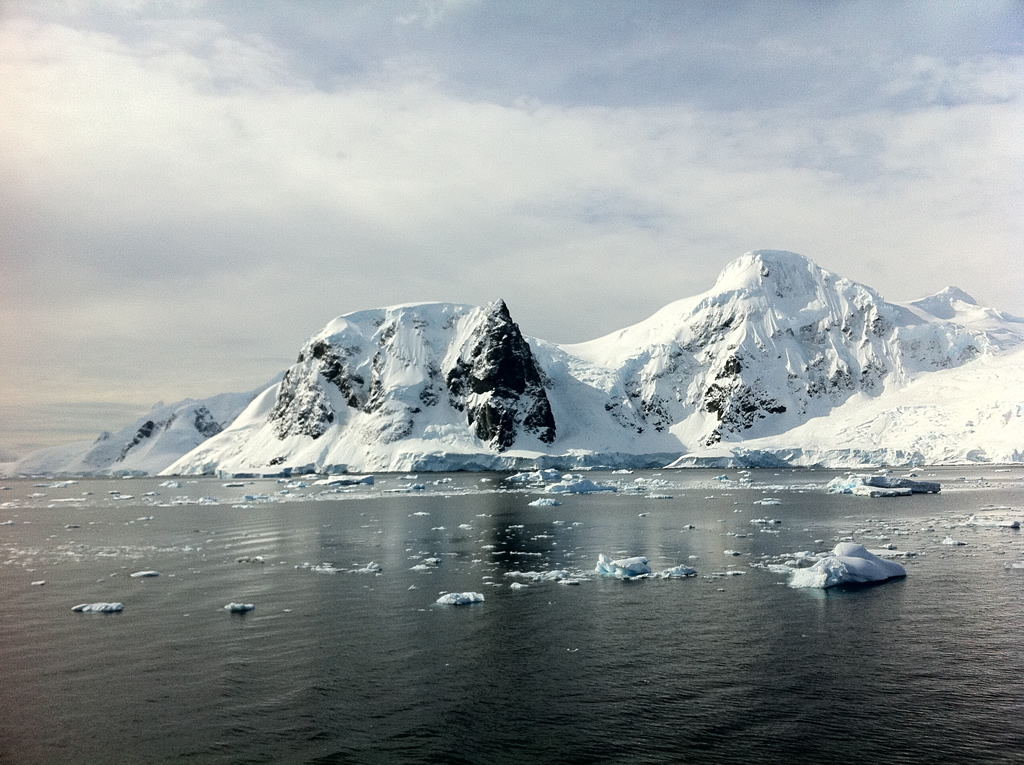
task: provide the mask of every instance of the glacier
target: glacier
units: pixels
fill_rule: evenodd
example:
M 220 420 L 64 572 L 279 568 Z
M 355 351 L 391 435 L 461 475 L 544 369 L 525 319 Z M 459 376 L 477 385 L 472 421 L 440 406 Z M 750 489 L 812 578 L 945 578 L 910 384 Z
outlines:
M 641 322 L 588 342 L 560 345 L 524 335 L 503 300 L 484 307 L 447 303 L 415 303 L 344 314 L 311 336 L 282 375 L 204 433 L 193 430 L 177 442 L 149 438 L 166 418 L 153 416 L 118 435 L 101 460 L 85 450 L 28 455 L 8 473 L 158 472 L 165 475 L 276 476 L 299 474 L 491 470 L 549 474 L 590 468 L 747 467 L 823 466 L 856 469 L 932 465 L 1024 462 L 1024 320 L 981 305 L 957 287 L 908 303 L 889 303 L 871 288 L 827 271 L 800 254 L 760 249 L 733 260 L 705 293 L 673 302 Z

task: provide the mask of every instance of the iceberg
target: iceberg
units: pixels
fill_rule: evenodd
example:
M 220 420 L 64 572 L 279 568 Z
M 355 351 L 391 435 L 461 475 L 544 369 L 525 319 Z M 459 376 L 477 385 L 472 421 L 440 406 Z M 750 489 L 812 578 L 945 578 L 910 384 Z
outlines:
M 579 494 L 603 492 L 616 492 L 617 488 L 608 484 L 598 483 L 579 476 L 566 476 L 560 482 L 547 486 L 546 493 L 568 493 Z
M 845 584 L 880 582 L 893 578 L 906 577 L 906 571 L 901 564 L 883 559 L 870 552 L 862 545 L 850 542 L 841 542 L 833 549 L 831 554 L 821 559 L 811 567 L 793 570 L 790 576 L 789 586 L 795 588 L 817 588 L 822 589 Z
M 96 603 L 90 603 L 80 604 L 72 608 L 72 611 L 83 613 L 111 613 L 120 612 L 124 609 L 124 605 L 119 602 L 98 602 Z
M 600 554 L 598 563 L 595 570 L 598 575 L 622 579 L 629 579 L 649 575 L 652 571 L 647 558 L 640 556 L 614 560 L 610 560 L 605 554 Z
M 851 474 L 844 477 L 838 477 L 829 482 L 825 488 L 826 492 L 832 494 L 852 494 L 861 496 L 878 497 L 908 496 L 914 493 L 938 493 L 942 490 L 939 482 L 915 480 L 907 477 L 899 477 L 883 475 Z
M 248 604 L 232 602 L 222 608 L 230 613 L 247 613 L 255 609 L 254 604 Z
M 145 570 L 132 573 L 130 575 L 131 578 L 148 578 L 155 577 L 159 576 L 159 572 L 152 570 Z
M 448 593 L 437 599 L 436 603 L 442 605 L 469 605 L 475 603 L 484 602 L 484 598 L 483 594 L 475 592 L 463 592 L 461 593 Z
M 559 506 L 563 503 L 555 499 L 551 498 L 540 498 L 529 503 L 528 506 L 535 507 L 550 507 Z

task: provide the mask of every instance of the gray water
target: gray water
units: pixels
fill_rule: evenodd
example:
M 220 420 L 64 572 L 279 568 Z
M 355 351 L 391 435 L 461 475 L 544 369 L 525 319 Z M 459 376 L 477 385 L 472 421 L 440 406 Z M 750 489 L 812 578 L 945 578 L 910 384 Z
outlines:
M 0 542 L 0 762 L 623 763 L 779 763 L 816 758 L 889 762 L 1024 762 L 1024 682 L 1019 664 L 1024 621 L 1024 538 L 1014 529 L 961 525 L 970 516 L 1024 519 L 1024 469 L 1007 472 L 923 470 L 944 481 L 942 494 L 883 500 L 827 495 L 819 489 L 835 472 L 754 471 L 749 475 L 703 471 L 588 474 L 591 479 L 618 481 L 623 492 L 563 497 L 561 507 L 529 507 L 538 490 L 505 490 L 498 474 L 379 476 L 377 485 L 323 495 L 318 486 L 291 490 L 269 479 L 232 488 L 212 479 L 160 488 L 161 479 L 87 480 L 64 486 L 38 481 L 6 481 L 0 504 Z M 909 575 L 877 586 L 825 591 L 791 590 L 785 576 L 756 566 L 790 551 L 829 549 L 847 536 L 874 548 L 887 543 L 918 555 L 903 560 Z M 690 579 L 625 581 L 596 578 L 592 572 L 599 554 L 648 556 L 655 571 L 686 562 L 700 573 Z M 576 586 L 506 577 L 507 572 L 567 569 L 587 579 Z M 482 592 L 486 602 L 460 608 L 434 604 L 445 591 Z M 120 614 L 73 614 L 73 605 L 118 600 L 126 606 Z M 317 563 L 350 569 L 380 563 L 383 573 L 317 573 Z M 222 606 L 235 601 L 255 604 L 250 614 L 231 615 Z M 634 494 L 635 478 L 665 482 Z M 429 556 L 441 564 L 422 572 L 410 569 Z M 780 519 L 763 533 L 753 518 Z M 130 578 L 144 568 L 161 572 L 156 578 Z M 941 545 L 948 534 L 966 545 Z M 754 505 L 769 496 L 779 505 Z

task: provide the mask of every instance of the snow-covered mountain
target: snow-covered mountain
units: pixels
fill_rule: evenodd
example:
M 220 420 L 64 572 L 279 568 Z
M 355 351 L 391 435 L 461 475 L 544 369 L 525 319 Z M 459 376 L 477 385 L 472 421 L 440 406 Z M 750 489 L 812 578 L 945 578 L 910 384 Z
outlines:
M 104 432 L 95 441 L 82 441 L 35 451 L 16 461 L 0 465 L 0 471 L 7 476 L 28 475 L 72 475 L 105 474 L 124 475 L 157 473 L 203 442 L 226 428 L 262 389 L 245 393 L 226 393 L 202 400 L 187 399 L 171 405 L 159 404 L 132 424 L 114 433 Z
M 670 304 L 645 321 L 590 342 L 560 346 L 523 336 L 502 300 L 485 308 L 437 303 L 398 306 L 343 315 L 309 339 L 281 381 L 260 393 L 233 424 L 167 467 L 165 473 L 272 473 L 303 469 L 404 470 L 514 468 L 538 466 L 626 465 L 705 464 L 709 461 L 811 464 L 908 463 L 1024 460 L 1024 320 L 979 305 L 955 287 L 906 305 L 888 303 L 871 289 L 828 272 L 798 254 L 758 250 L 727 265 L 710 291 Z

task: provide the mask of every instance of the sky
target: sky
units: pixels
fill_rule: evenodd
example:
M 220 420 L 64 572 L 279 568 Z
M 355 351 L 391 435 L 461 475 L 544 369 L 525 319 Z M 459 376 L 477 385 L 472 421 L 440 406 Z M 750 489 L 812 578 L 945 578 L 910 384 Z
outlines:
M 394 304 L 434 300 L 483 305 L 502 297 L 525 334 L 560 343 L 586 341 L 641 320 L 669 302 L 708 290 L 725 264 L 753 249 L 790 249 L 895 301 L 914 300 L 955 284 L 986 305 L 1024 316 L 1024 3 L 1015 1 L 743 2 L 412 0 L 272 2 L 219 0 L 0 0 L 0 457 L 125 427 L 157 403 L 258 388 L 294 361 L 304 340 L 338 314 Z

